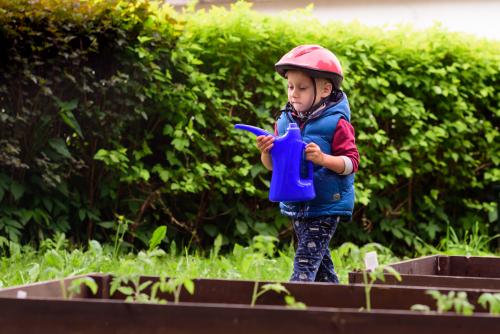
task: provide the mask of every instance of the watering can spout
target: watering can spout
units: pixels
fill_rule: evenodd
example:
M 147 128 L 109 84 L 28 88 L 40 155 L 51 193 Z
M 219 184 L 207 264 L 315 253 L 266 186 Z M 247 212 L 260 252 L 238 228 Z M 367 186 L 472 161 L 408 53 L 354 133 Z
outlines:
M 256 135 L 257 136 L 266 135 L 273 135 L 268 132 L 260 128 L 244 124 L 236 124 L 235 127 L 237 129 L 248 131 Z
M 302 140 L 299 128 L 296 123 L 290 123 L 285 134 L 279 137 L 275 136 L 273 147 L 270 151 L 273 167 L 269 197 L 270 200 L 276 202 L 284 202 L 307 201 L 315 198 L 315 193 L 313 181 L 313 167 L 312 162 L 308 161 L 308 174 L 307 178 L 300 178 L 300 168 L 303 158 L 303 152 L 306 145 Z M 273 135 L 268 132 L 260 128 L 244 124 L 236 124 L 235 128 L 251 132 L 257 136 L 264 135 Z

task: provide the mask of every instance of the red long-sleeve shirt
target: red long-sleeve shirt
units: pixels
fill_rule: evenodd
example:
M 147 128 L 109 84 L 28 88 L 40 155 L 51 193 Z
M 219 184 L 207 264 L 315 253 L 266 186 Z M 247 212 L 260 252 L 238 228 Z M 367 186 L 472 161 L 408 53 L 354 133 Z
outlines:
M 335 133 L 332 143 L 332 155 L 337 156 L 344 156 L 348 157 L 351 161 L 353 166 L 353 172 L 357 172 L 360 158 L 359 153 L 357 147 L 355 143 L 355 133 L 354 129 L 350 123 L 344 119 L 341 118 L 338 122 Z
M 358 172 L 358 168 L 360 159 L 359 153 L 357 147 L 355 143 L 355 133 L 354 129 L 351 124 L 347 121 L 341 117 L 338 122 L 332 142 L 332 156 L 344 156 L 350 159 L 353 167 L 352 173 Z M 278 135 L 276 124 L 275 125 L 275 135 Z

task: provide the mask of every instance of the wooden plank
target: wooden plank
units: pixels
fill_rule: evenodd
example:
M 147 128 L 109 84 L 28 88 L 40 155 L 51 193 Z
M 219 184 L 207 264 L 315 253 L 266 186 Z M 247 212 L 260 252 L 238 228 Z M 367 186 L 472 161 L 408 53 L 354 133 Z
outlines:
M 252 308 L 247 306 L 229 305 L 192 304 L 164 305 L 129 303 L 118 301 L 83 300 L 79 301 L 39 300 L 28 300 L 0 298 L 0 324 L 2 332 L 14 334 L 21 333 L 85 333 L 90 334 L 113 333 L 127 334 L 131 333 L 208 334 L 233 333 L 244 334 L 283 334 L 330 333 L 357 334 L 367 332 L 374 334 L 388 334 L 392 333 L 419 334 L 438 330 L 442 334 L 468 334 L 475 332 L 495 333 L 500 325 L 500 318 L 478 313 L 470 317 L 459 316 L 452 314 L 423 314 L 415 312 L 387 311 L 361 312 L 350 309 L 324 308 L 310 308 L 306 310 L 294 310 L 272 306 L 259 306 Z

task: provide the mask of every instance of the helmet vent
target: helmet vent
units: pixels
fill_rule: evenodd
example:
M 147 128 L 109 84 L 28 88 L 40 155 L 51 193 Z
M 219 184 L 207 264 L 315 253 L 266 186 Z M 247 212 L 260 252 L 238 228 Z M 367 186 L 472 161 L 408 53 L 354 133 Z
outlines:
M 294 57 L 299 57 L 303 55 L 311 52 L 318 49 L 321 49 L 321 47 L 317 46 L 312 46 L 308 47 L 300 48 L 296 53 L 291 56 Z

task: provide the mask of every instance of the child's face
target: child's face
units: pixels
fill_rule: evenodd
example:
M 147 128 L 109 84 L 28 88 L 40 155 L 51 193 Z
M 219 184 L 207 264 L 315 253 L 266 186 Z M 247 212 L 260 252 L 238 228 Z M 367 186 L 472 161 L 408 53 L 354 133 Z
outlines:
M 329 81 L 322 79 L 316 79 L 316 97 L 314 100 L 314 94 L 313 79 L 303 72 L 294 70 L 287 71 L 288 89 L 288 99 L 296 111 L 301 112 L 307 111 L 311 106 L 319 102 L 323 97 L 327 97 L 331 92 L 332 87 Z

